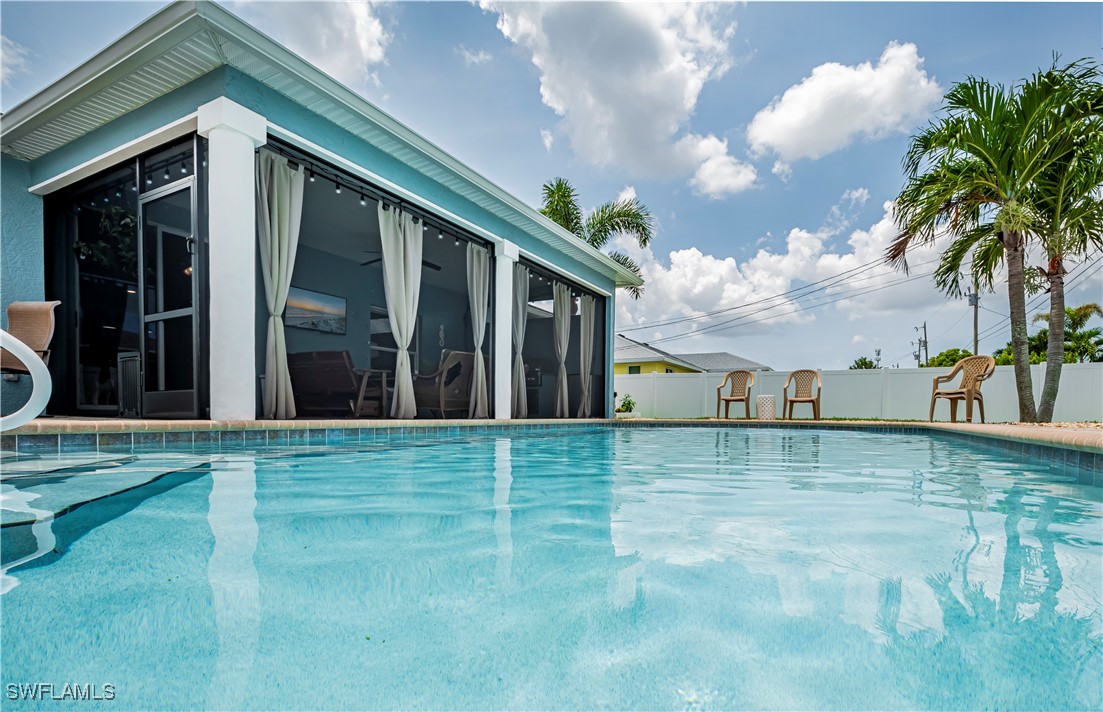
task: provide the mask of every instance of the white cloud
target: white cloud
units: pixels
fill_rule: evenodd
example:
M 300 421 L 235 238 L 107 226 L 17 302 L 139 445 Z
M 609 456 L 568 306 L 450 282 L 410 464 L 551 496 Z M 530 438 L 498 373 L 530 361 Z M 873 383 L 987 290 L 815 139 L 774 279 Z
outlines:
M 744 190 L 754 183 L 756 169 L 730 155 L 727 142 L 715 136 L 690 132 L 689 123 L 704 85 L 723 76 L 732 64 L 728 46 L 735 29 L 727 7 L 699 4 L 614 3 L 576 3 L 516 4 L 481 0 L 481 7 L 498 15 L 497 26 L 504 36 L 527 52 L 539 71 L 541 100 L 561 117 L 561 127 L 576 155 L 595 166 L 614 166 L 639 177 L 687 176 L 696 191 L 713 198 Z
M 5 36 L 0 35 L 0 83 L 7 86 L 13 77 L 18 74 L 27 73 L 30 69 L 29 57 L 30 51 L 25 47 Z
M 926 118 L 941 99 L 943 90 L 926 72 L 915 45 L 892 42 L 886 46 L 876 66 L 869 62 L 848 66 L 837 63 L 828 63 L 815 67 L 810 74 L 756 114 L 747 128 L 747 138 L 753 153 L 760 156 L 773 151 L 785 164 L 803 158 L 816 159 L 846 146 L 858 138 L 877 139 L 893 133 L 909 131 Z
M 792 172 L 791 166 L 784 161 L 778 160 L 773 165 L 771 172 L 778 177 L 784 182 L 788 182 L 791 176 Z
M 554 143 L 554 137 L 552 132 L 547 129 L 541 129 L 540 132 L 541 140 L 546 151 L 550 153 Z
M 831 217 L 842 213 L 838 205 L 831 211 L 824 225 L 816 229 L 792 228 L 780 249 L 761 248 L 747 260 L 705 254 L 695 247 L 668 253 L 665 263 L 648 248 L 642 249 L 627 238 L 616 238 L 614 247 L 639 261 L 646 282 L 644 296 L 639 300 L 617 299 L 617 329 L 728 309 L 736 310 L 716 317 L 634 331 L 627 334 L 646 341 L 713 326 L 728 319 L 739 319 L 730 328 L 670 342 L 665 347 L 673 351 L 727 347 L 730 339 L 775 332 L 786 324 L 811 324 L 821 318 L 831 321 L 891 316 L 939 305 L 943 300 L 928 276 L 885 287 L 906 277 L 882 263 L 885 249 L 897 233 L 892 216 L 892 203 L 884 203 L 882 217 L 867 229 L 853 230 L 844 246 L 828 248 L 829 239 L 839 231 Z M 772 298 L 806 284 L 830 278 L 852 269 L 858 270 L 845 281 L 807 298 Z M 937 246 L 916 251 L 909 259 L 915 276 L 929 272 L 934 265 L 925 264 L 937 256 Z M 848 205 L 867 196 L 862 188 L 846 192 L 839 203 Z M 813 309 L 807 307 L 850 294 L 851 298 Z M 740 307 L 767 299 L 744 310 Z
M 851 343 L 854 344 L 864 343 L 866 340 L 866 336 L 859 334 L 854 334 L 851 339 Z
M 870 193 L 867 188 L 862 187 L 848 190 L 843 193 L 842 200 L 848 202 L 850 207 L 863 207 L 870 198 Z
M 637 198 L 637 193 L 634 186 L 627 185 L 618 194 L 616 198 L 617 201 L 632 200 Z
M 719 199 L 745 190 L 753 185 L 757 176 L 755 168 L 751 165 L 737 160 L 727 153 L 727 141 L 722 141 L 723 149 L 714 149 L 709 156 L 699 165 L 690 181 L 690 185 L 699 193 L 713 199 Z
M 386 63 L 386 49 L 392 38 L 377 14 L 380 2 L 360 0 L 349 2 L 236 2 L 232 7 L 251 23 L 280 41 L 325 72 L 350 87 L 360 90 L 381 85 L 373 68 Z
M 461 44 L 455 50 L 464 60 L 465 65 L 469 66 L 482 64 L 491 60 L 493 56 L 486 51 L 481 49 L 475 52 L 469 49 L 465 46 Z

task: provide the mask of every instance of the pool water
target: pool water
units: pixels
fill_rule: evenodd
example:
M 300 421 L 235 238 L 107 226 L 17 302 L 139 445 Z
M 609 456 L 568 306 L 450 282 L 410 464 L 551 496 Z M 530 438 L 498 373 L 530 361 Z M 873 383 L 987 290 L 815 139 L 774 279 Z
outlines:
M 112 456 L 92 453 L 79 467 L 60 461 L 53 472 L 5 467 L 4 590 L 0 603 L 4 705 L 42 707 L 42 701 L 12 699 L 12 685 L 46 682 L 61 696 L 64 684 L 113 686 L 112 708 L 730 709 L 735 708 L 836 709 L 1099 709 L 1103 704 L 1103 497 L 1098 486 L 999 449 L 942 437 L 814 430 L 599 428 L 466 437 L 386 446 Z M 55 709 L 93 705 L 68 699 L 48 704 Z M 74 492 L 91 502 L 72 509 Z

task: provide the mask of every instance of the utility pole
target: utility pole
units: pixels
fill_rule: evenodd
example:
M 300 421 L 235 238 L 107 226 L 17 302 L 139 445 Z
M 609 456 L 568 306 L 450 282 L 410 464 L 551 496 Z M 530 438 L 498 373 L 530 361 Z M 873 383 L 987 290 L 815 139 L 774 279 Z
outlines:
M 916 352 L 913 354 L 917 361 L 917 367 L 925 365 L 929 365 L 929 354 L 927 334 L 927 326 L 925 321 L 921 327 L 913 327 L 917 333 L 922 329 L 922 337 L 919 339 Z
M 975 290 L 967 293 L 968 301 L 969 305 L 973 308 L 973 355 L 979 355 L 978 327 L 979 319 L 979 295 Z

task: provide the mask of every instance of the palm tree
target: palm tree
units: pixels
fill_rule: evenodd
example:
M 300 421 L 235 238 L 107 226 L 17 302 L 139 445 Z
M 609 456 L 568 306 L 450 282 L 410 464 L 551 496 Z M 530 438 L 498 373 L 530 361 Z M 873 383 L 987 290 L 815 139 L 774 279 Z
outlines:
M 1095 362 L 1103 359 L 1103 328 L 1084 328 L 1093 316 L 1103 317 L 1103 308 L 1093 302 L 1074 307 L 1065 307 L 1063 328 L 1064 340 L 1064 362 Z M 1036 314 L 1033 321 L 1051 321 L 1051 314 Z M 1052 340 L 1048 340 L 1048 348 L 1052 351 Z M 1039 334 L 1048 331 L 1044 328 Z M 1047 350 L 1047 361 L 1050 356 Z
M 1023 95 L 1038 94 L 1053 107 L 1047 118 L 1055 127 L 1054 132 L 1067 131 L 1067 139 L 1053 142 L 1050 149 L 1059 160 L 1048 161 L 1033 185 L 1029 202 L 1037 212 L 1037 236 L 1046 253 L 1047 267 L 1038 267 L 1038 272 L 1047 282 L 1050 296 L 1049 333 L 1045 379 L 1038 411 L 1039 421 L 1048 422 L 1051 418 L 1057 396 L 1064 355 L 1069 336 L 1064 296 L 1065 258 L 1085 255 L 1090 249 L 1103 247 L 1103 155 L 1103 79 L 1098 62 L 1082 61 L 1059 69 L 1056 64 L 1049 70 L 1037 73 L 1023 85 Z
M 1066 348 L 1072 353 L 1078 363 L 1103 361 L 1103 328 L 1096 327 L 1091 329 L 1085 328 L 1090 319 L 1094 316 L 1103 317 L 1103 308 L 1097 303 L 1088 303 L 1078 307 L 1065 309 Z
M 913 138 L 904 160 L 908 180 L 896 200 L 894 212 L 900 232 L 886 252 L 888 262 L 905 267 L 908 248 L 927 244 L 944 235 L 951 238 L 934 273 L 938 288 L 959 297 L 964 270 L 968 270 L 974 285 L 992 288 L 997 268 L 1006 265 L 1011 323 L 1012 349 L 1021 422 L 1036 422 L 1038 414 L 1033 398 L 1028 350 L 1025 281 L 1025 255 L 1029 239 L 1038 239 L 1047 226 L 1055 231 L 1059 216 L 1051 210 L 1065 199 L 1044 198 L 1061 183 L 1054 176 L 1075 170 L 1068 166 L 1085 140 L 1086 122 L 1075 117 L 1090 114 L 1091 100 L 1077 101 L 1077 91 L 1086 92 L 1083 75 L 1096 70 L 1087 61 L 1048 71 L 1009 88 L 973 76 L 952 86 L 944 99 L 945 114 Z M 1067 179 L 1066 184 L 1088 182 L 1088 178 L 1079 177 Z M 1086 228 L 1091 219 L 1077 219 Z M 1069 107 L 1070 100 L 1080 113 Z
M 634 238 L 641 247 L 648 247 L 654 233 L 654 221 L 650 212 L 635 196 L 605 203 L 585 217 L 579 202 L 578 193 L 566 179 L 556 178 L 543 184 L 543 195 L 541 213 L 595 248 L 603 249 L 616 234 L 627 234 Z M 640 266 L 626 254 L 616 251 L 610 251 L 609 256 L 635 274 L 641 276 Z M 625 288 L 634 299 L 639 299 L 642 294 L 642 285 Z

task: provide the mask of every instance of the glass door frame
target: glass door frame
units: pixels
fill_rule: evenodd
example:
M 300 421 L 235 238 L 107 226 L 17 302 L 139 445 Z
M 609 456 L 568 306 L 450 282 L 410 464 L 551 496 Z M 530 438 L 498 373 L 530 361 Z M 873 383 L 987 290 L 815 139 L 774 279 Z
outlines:
M 199 338 L 201 293 L 199 288 L 201 270 L 197 180 L 193 174 L 140 195 L 138 203 L 138 266 L 139 312 L 141 321 L 142 403 L 142 417 L 185 418 L 197 418 L 199 406 L 199 376 L 201 353 Z M 145 208 L 146 204 L 183 191 L 190 191 L 190 234 L 187 238 L 191 260 L 191 307 L 149 314 L 146 309 L 145 234 Z M 184 404 L 187 390 L 163 391 L 148 391 L 147 386 L 148 368 L 157 369 L 160 387 L 164 385 L 164 338 L 160 339 L 157 364 L 147 363 L 147 329 L 150 324 L 162 323 L 170 319 L 187 317 L 191 316 L 192 369 L 190 407 L 187 411 L 179 407 Z M 159 290 L 164 284 L 159 273 L 157 282 Z

